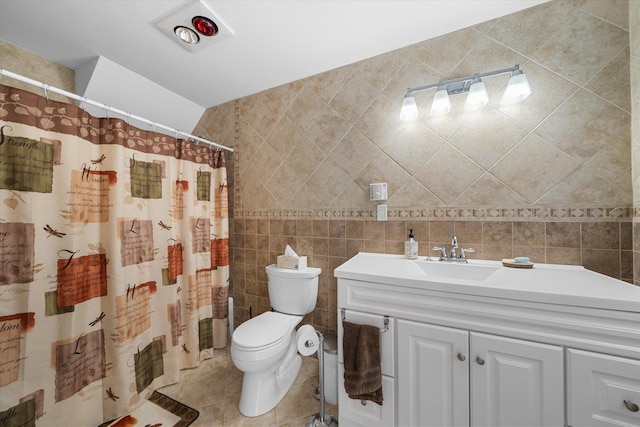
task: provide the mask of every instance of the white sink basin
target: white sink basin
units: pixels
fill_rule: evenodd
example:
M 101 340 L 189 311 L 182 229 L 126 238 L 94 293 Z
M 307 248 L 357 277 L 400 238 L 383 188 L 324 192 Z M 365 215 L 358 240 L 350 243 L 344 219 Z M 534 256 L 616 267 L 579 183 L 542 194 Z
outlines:
M 428 276 L 452 279 L 483 281 L 490 277 L 495 272 L 502 267 L 493 265 L 486 265 L 463 263 L 446 262 L 438 261 L 415 261 L 415 264 L 423 270 Z

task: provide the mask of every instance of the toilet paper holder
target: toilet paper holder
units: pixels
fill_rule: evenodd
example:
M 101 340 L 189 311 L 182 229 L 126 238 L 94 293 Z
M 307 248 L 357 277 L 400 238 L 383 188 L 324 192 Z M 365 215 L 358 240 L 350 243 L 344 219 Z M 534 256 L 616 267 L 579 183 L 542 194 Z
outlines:
M 326 426 L 329 427 L 338 426 L 338 422 L 332 415 L 325 413 L 324 379 L 324 336 L 320 331 L 316 330 L 315 331 L 319 341 L 315 342 L 311 339 L 307 339 L 303 345 L 308 348 L 318 347 L 319 377 L 320 410 L 320 412 L 310 417 L 307 421 L 305 427 L 322 427 Z

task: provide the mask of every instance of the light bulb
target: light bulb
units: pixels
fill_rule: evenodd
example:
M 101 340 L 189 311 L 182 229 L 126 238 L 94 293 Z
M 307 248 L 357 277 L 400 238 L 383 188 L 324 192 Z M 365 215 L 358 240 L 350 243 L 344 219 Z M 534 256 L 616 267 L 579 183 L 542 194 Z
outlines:
M 412 94 L 406 94 L 403 100 L 400 116 L 401 121 L 410 121 L 418 119 L 418 112 L 417 105 L 415 99 Z
M 511 104 L 523 101 L 525 99 L 531 94 L 531 89 L 526 75 L 521 72 L 511 76 L 502 98 L 502 103 L 507 104 Z
M 451 109 L 451 104 L 448 93 L 446 89 L 440 89 L 435 92 L 431 110 L 431 115 L 440 115 L 448 113 Z
M 472 111 L 478 110 L 484 107 L 488 102 L 488 95 L 484 83 L 481 81 L 476 81 L 470 86 L 465 105 L 465 110 Z

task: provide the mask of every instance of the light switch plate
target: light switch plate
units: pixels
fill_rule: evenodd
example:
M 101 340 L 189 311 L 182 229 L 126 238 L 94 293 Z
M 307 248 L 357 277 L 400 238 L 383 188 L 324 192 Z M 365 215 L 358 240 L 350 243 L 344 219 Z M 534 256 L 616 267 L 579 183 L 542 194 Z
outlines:
M 387 183 L 371 183 L 370 186 L 370 201 L 387 200 Z
M 380 221 L 386 221 L 387 219 L 387 205 L 383 204 L 384 205 L 377 205 L 377 220 Z

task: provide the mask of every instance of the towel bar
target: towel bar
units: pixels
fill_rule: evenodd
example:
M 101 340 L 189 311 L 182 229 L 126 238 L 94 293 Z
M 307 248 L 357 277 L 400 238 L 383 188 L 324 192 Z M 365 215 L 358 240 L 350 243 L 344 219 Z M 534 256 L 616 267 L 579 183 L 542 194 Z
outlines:
M 384 325 L 382 329 L 380 329 L 380 332 L 381 334 L 387 332 L 389 329 L 389 316 L 385 315 L 384 318 L 383 323 L 384 321 Z M 342 321 L 345 321 L 346 319 L 346 315 L 345 311 L 346 311 L 343 307 L 341 310 L 341 317 Z

